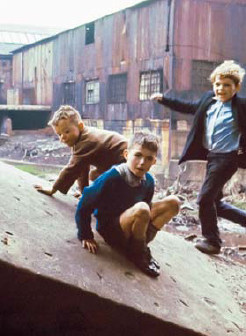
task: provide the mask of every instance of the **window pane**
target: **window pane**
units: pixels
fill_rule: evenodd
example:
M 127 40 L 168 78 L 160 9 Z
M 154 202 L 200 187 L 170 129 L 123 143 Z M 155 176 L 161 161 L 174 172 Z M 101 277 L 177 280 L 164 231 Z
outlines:
M 94 43 L 94 37 L 95 23 L 94 22 L 86 24 L 85 29 L 85 43 L 86 45 Z
M 126 102 L 127 74 L 122 74 L 118 75 L 110 75 L 109 78 L 109 102 L 112 103 L 122 103 Z
M 72 105 L 72 107 L 75 103 L 75 83 L 73 82 L 64 82 L 63 85 L 63 99 L 62 103 L 68 105 Z
M 193 60 L 192 63 L 192 86 L 193 90 L 201 92 L 209 90 L 213 89 L 209 80 L 209 76 L 216 66 L 220 64 L 220 62 L 216 62 Z
M 95 104 L 99 102 L 99 84 L 98 80 L 93 80 L 95 81 L 90 81 L 86 83 L 86 104 Z
M 148 100 L 153 93 L 162 92 L 163 90 L 163 82 L 162 77 L 163 79 L 163 74 L 162 70 L 158 70 L 154 71 L 144 72 L 140 73 L 140 84 L 139 99 L 142 100 Z

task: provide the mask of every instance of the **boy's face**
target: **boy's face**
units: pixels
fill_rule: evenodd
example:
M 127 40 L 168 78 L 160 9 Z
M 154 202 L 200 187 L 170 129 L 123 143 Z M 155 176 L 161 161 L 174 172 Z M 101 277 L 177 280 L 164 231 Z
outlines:
M 127 159 L 127 164 L 131 172 L 136 176 L 142 178 L 145 174 L 150 169 L 152 165 L 156 163 L 156 152 L 154 152 L 140 145 L 136 144 L 133 148 L 129 150 L 125 150 L 124 154 L 126 161 Z
M 67 146 L 72 147 L 73 147 L 78 140 L 79 137 L 81 132 L 83 129 L 83 123 L 81 122 L 77 124 L 66 119 L 61 119 L 58 123 L 58 125 L 54 127 L 55 131 L 59 137 L 59 140 L 67 145 Z
M 239 91 L 240 87 L 240 84 L 236 85 L 232 79 L 230 78 L 221 78 L 220 76 L 216 76 L 215 80 L 213 84 L 213 90 L 217 99 L 222 102 L 225 102 L 230 100 L 235 94 L 235 93 Z

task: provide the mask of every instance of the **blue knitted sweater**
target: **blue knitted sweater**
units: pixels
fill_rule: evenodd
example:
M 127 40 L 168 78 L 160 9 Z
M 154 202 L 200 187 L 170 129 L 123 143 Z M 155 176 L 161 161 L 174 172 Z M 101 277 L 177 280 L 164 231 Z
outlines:
M 82 196 L 78 204 L 75 216 L 75 218 L 78 230 L 78 238 L 81 240 L 93 238 L 93 233 L 91 227 L 91 216 L 93 213 L 97 220 L 96 229 L 99 229 L 103 227 L 114 218 L 117 217 L 126 210 L 138 202 L 143 201 L 150 204 L 154 193 L 154 180 L 150 173 L 145 174 L 146 179 L 142 180 L 140 185 L 135 187 L 130 186 L 115 168 L 113 167 L 101 175 L 89 186 L 84 189 Z

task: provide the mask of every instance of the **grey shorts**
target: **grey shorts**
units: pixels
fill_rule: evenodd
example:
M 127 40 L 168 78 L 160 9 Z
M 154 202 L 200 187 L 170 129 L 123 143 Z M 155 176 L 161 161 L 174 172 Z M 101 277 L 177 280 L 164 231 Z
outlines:
M 115 249 L 119 250 L 121 252 L 125 253 L 127 249 L 128 240 L 125 236 L 123 231 L 121 228 L 119 221 L 119 217 L 117 217 L 112 220 L 109 221 L 111 222 L 104 223 L 103 227 L 101 227 L 97 229 L 98 233 L 102 236 L 106 243 Z
M 128 243 L 129 239 L 126 238 L 122 229 L 119 222 L 119 217 L 118 217 L 103 225 L 105 226 L 102 227 L 104 228 L 98 229 L 99 234 L 103 237 L 106 243 L 112 247 L 124 253 L 127 251 Z M 147 244 L 155 238 L 157 231 L 157 230 L 153 225 L 151 221 L 150 221 L 147 229 L 146 236 L 146 242 Z

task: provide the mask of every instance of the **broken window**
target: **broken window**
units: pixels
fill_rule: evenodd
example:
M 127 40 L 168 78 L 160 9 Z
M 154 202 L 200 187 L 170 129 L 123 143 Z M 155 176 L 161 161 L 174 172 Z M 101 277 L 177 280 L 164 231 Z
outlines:
M 94 81 L 90 81 L 86 82 L 86 104 L 94 104 L 98 103 L 100 99 L 99 90 L 99 81 L 97 80 L 92 80 Z
M 142 100 L 148 100 L 153 93 L 163 92 L 163 72 L 160 68 L 159 70 L 153 70 L 145 72 L 141 72 L 140 75 L 140 82 L 139 99 Z
M 192 86 L 193 90 L 201 92 L 209 90 L 213 89 L 212 88 L 211 83 L 209 79 L 209 77 L 212 72 L 220 63 L 221 62 L 215 62 L 200 60 L 193 60 L 192 63 Z
M 127 82 L 127 74 L 119 74 L 115 75 L 110 75 L 109 78 L 109 88 L 108 97 L 109 103 L 122 103 L 126 102 Z
M 86 45 L 94 43 L 94 34 L 95 24 L 96 23 L 92 22 L 85 25 L 85 43 Z
M 71 81 L 67 82 L 64 82 L 63 85 L 63 91 L 62 100 L 62 104 L 68 105 L 72 105 L 72 107 L 75 103 L 75 82 Z

